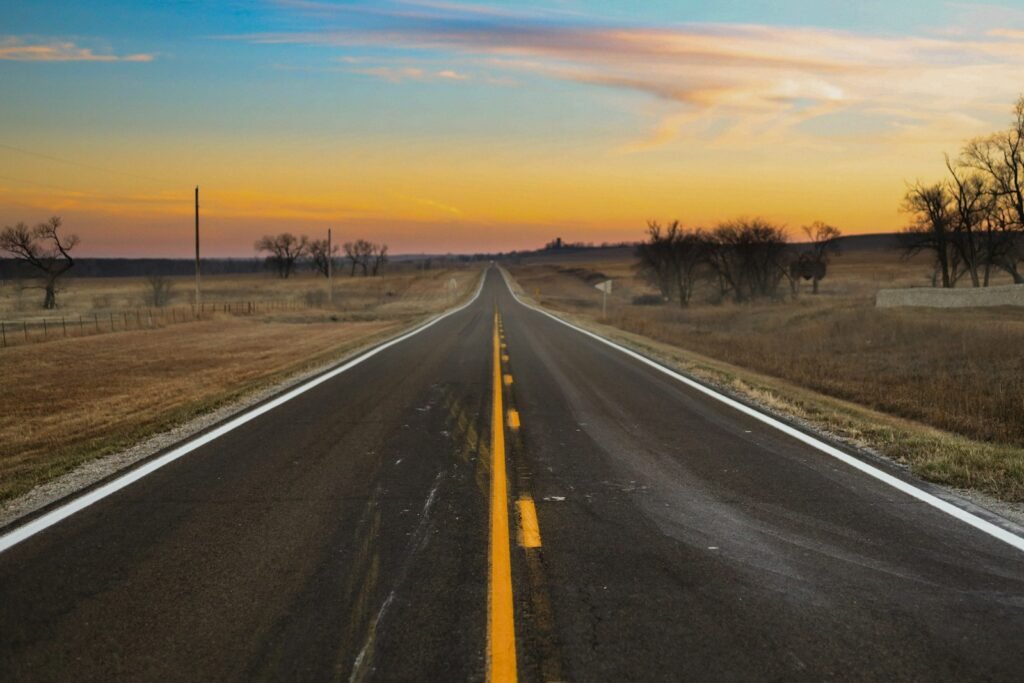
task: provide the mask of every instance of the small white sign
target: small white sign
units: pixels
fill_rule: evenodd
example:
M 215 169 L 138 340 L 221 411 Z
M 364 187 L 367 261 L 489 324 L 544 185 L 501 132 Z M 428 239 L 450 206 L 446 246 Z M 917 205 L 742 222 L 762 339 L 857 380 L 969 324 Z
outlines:
M 607 280 L 594 286 L 595 288 L 605 293 L 606 294 L 610 294 L 612 290 L 612 280 Z
M 455 290 L 457 287 L 457 280 L 453 277 L 451 278 L 450 278 L 447 285 L 449 290 Z

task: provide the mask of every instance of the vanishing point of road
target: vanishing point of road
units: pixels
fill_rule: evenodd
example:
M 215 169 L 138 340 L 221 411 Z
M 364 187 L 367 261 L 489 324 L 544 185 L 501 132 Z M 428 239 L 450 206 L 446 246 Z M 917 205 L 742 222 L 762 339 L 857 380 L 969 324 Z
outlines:
M 119 485 L 57 522 L 9 542 L 0 555 L 0 680 L 637 680 L 1020 680 L 1024 673 L 1024 551 L 654 367 L 516 301 L 497 269 L 490 268 L 476 298 L 463 308 L 309 388 L 223 429 L 126 485 Z M 906 475 L 873 463 L 902 482 Z

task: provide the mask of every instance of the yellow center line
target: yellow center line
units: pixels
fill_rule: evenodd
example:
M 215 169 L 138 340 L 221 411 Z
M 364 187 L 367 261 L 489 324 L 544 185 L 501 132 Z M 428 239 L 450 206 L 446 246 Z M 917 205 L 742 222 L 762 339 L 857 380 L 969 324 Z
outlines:
M 537 548 L 542 546 L 540 534 L 539 524 L 533 499 L 528 496 L 523 496 L 517 502 L 517 508 L 519 513 L 520 523 L 520 545 L 525 548 Z
M 510 538 L 508 512 L 503 410 L 502 383 L 500 360 L 500 344 L 498 332 L 500 318 L 496 310 L 494 321 L 493 344 L 493 398 L 491 428 L 492 444 L 490 520 L 490 560 L 488 614 L 487 681 L 495 683 L 517 680 L 517 672 L 510 550 Z

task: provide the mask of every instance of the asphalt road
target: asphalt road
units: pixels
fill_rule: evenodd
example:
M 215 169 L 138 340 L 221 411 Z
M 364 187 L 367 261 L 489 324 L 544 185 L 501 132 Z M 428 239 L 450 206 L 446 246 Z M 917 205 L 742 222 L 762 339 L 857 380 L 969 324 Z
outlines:
M 1024 553 L 518 303 L 492 268 L 478 299 L 468 307 L 232 431 L 0 554 L 0 677 L 4 680 L 465 680 L 499 679 L 513 667 L 521 680 L 1020 680 L 1024 674 Z M 507 575 L 512 592 L 505 615 L 501 577 Z M 496 310 L 504 334 L 495 348 Z M 500 552 L 502 517 L 509 551 Z M 492 412 L 507 417 L 499 434 Z

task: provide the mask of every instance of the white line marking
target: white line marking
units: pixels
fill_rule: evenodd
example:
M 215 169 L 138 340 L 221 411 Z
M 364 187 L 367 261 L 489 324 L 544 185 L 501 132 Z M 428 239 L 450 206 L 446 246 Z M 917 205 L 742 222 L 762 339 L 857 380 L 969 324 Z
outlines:
M 274 409 L 296 397 L 328 381 L 381 352 L 412 337 L 450 316 L 463 310 L 475 302 L 481 293 L 486 274 L 486 269 L 481 275 L 479 284 L 472 298 L 461 306 L 438 315 L 410 331 L 383 343 L 329 371 L 295 388 L 268 402 L 232 419 L 219 427 L 152 460 L 81 496 L 77 497 L 41 516 L 0 536 L 0 554 L 14 546 L 139 480 L 151 473 Z
M 502 276 L 509 291 L 518 303 L 619 351 L 706 395 L 764 423 L 769 426 L 821 451 L 842 462 L 1003 542 L 1024 552 L 1024 538 L 983 519 L 965 510 L 883 471 L 820 440 L 714 390 L 640 354 L 588 330 L 577 326 L 547 311 L 523 301 L 513 290 L 508 274 L 501 268 Z

